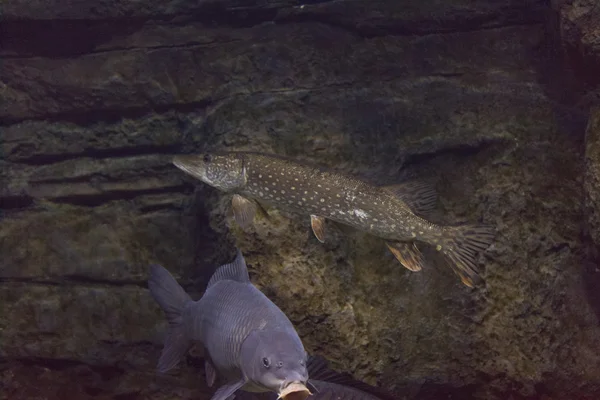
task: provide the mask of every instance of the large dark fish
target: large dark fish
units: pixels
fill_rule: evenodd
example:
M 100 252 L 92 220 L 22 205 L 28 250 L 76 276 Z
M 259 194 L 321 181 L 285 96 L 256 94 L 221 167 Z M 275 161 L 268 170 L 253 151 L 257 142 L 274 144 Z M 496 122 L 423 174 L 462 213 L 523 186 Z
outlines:
M 399 400 L 400 396 L 378 387 L 372 386 L 354 379 L 350 375 L 339 373 L 328 368 L 327 363 L 322 357 L 313 356 L 308 359 L 309 385 L 314 388 L 314 393 L 307 398 L 307 400 Z M 276 400 L 274 395 L 269 393 L 257 394 L 244 393 L 238 400 Z
M 442 226 L 434 224 L 419 216 L 424 215 L 434 207 L 436 199 L 435 189 L 427 183 L 411 182 L 385 187 L 377 186 L 351 176 L 273 155 L 250 152 L 221 152 L 210 154 L 188 155 L 175 156 L 174 163 L 177 167 L 208 184 L 223 191 L 233 193 L 232 205 L 236 221 L 244 228 L 251 223 L 257 210 L 257 201 L 299 213 L 310 214 L 312 230 L 319 241 L 323 242 L 325 237 L 325 220 L 330 219 L 383 238 L 394 256 L 409 270 L 420 271 L 424 262 L 416 242 L 427 243 L 440 251 L 452 261 L 451 266 L 465 284 L 471 287 L 481 279 L 477 273 L 476 258 L 479 252 L 485 250 L 493 240 L 495 233 L 493 226 L 482 225 Z
M 200 300 L 194 302 L 167 270 L 158 265 L 152 265 L 148 284 L 151 294 L 164 311 L 169 324 L 169 330 L 158 364 L 158 371 L 165 372 L 176 366 L 195 340 L 201 342 L 205 349 L 205 366 L 208 385 L 213 386 L 218 373 L 226 379 L 226 384 L 220 387 L 213 396 L 211 400 L 225 400 L 239 389 L 252 392 L 276 392 L 280 397 L 304 400 L 311 393 L 306 386 L 308 376 L 306 365 L 307 356 L 302 343 L 291 322 L 282 311 L 251 283 L 243 256 L 238 249 L 236 260 L 231 263 L 219 267 L 211 278 L 204 294 Z

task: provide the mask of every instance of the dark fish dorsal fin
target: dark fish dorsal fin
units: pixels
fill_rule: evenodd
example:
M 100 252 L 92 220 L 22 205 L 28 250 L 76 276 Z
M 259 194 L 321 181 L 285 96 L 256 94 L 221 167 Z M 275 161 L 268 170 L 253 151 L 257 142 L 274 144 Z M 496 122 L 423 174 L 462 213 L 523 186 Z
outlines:
M 350 374 L 337 372 L 329 368 L 326 359 L 320 356 L 309 356 L 307 363 L 307 367 L 310 381 L 314 381 L 314 386 L 319 386 L 318 381 L 335 384 L 358 390 L 376 397 L 382 400 L 398 400 L 399 397 L 385 390 L 354 379 Z M 325 390 L 330 390 L 335 394 L 335 388 L 328 388 Z
M 209 288 L 217 282 L 224 280 L 231 280 L 246 283 L 250 282 L 249 276 L 246 264 L 243 256 L 240 250 L 238 248 L 237 252 L 236 257 L 231 263 L 220 266 L 215 272 L 212 276 L 208 283 L 207 288 Z
M 397 184 L 384 186 L 382 188 L 404 201 L 413 212 L 417 214 L 426 215 L 431 212 L 435 208 L 437 201 L 437 192 L 436 192 L 433 180 L 416 180 L 416 179 Z

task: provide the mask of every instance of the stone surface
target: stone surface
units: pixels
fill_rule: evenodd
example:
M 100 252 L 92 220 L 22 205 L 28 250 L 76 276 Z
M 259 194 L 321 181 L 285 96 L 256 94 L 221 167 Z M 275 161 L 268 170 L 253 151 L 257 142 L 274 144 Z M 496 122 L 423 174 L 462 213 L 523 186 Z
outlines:
M 558 10 L 560 22 L 560 32 L 564 47 L 567 53 L 567 61 L 581 80 L 585 82 L 588 86 L 588 90 L 600 83 L 600 78 L 597 72 L 600 68 L 600 8 L 597 0 L 563 0 L 555 2 Z
M 586 135 L 586 177 L 585 181 L 586 199 L 588 211 L 587 216 L 590 229 L 590 234 L 595 243 L 600 247 L 600 108 L 597 107 L 592 109 Z
M 232 259 L 234 244 L 246 254 L 252 280 L 291 317 L 310 352 L 326 356 L 335 368 L 400 393 L 406 399 L 600 398 L 600 301 L 594 295 L 597 263 L 584 229 L 597 236 L 596 118 L 589 121 L 586 139 L 580 126 L 558 118 L 547 76 L 545 1 L 446 2 L 352 1 L 295 2 L 291 1 L 101 2 L 75 1 L 29 2 L 10 0 L 3 2 L 0 78 L 3 101 L 0 107 L 1 134 L 0 315 L 0 373 L 10 399 L 65 398 L 67 386 L 78 399 L 209 398 L 211 391 L 203 386 L 201 359 L 194 352 L 181 367 L 164 377 L 153 374 L 166 322 L 145 288 L 149 262 L 163 263 L 197 299 L 215 267 Z M 485 287 L 469 291 L 435 255 L 428 254 L 428 268 L 416 274 L 401 268 L 380 240 L 342 227 L 331 230 L 325 245 L 313 238 L 307 217 L 270 210 L 246 233 L 233 223 L 228 196 L 191 179 L 169 163 L 173 154 L 206 150 L 239 149 L 275 152 L 342 169 L 386 185 L 411 176 L 437 177 L 440 202 L 439 223 L 486 222 L 498 225 L 498 241 L 480 258 Z M 579 2 L 560 3 L 558 17 L 573 16 L 566 8 Z

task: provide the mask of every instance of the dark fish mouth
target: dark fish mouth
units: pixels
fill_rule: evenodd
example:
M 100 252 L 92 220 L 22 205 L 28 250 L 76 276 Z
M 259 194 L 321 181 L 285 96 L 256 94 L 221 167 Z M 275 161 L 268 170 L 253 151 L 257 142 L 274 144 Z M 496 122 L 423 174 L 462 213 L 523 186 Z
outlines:
M 312 394 L 305 384 L 300 382 L 292 382 L 280 391 L 279 396 L 278 394 L 278 399 L 291 400 L 304 400 Z

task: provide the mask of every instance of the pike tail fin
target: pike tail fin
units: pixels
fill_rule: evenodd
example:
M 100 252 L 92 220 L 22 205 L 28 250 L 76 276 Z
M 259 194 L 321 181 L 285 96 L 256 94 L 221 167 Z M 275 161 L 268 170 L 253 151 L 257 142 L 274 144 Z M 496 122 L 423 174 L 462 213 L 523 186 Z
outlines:
M 478 274 L 476 263 L 477 256 L 491 245 L 496 235 L 496 230 L 494 226 L 490 225 L 464 225 L 456 227 L 445 227 L 444 230 L 442 244 L 437 246 L 437 250 L 439 250 L 451 260 L 453 271 L 460 277 L 462 282 L 469 287 L 473 287 L 484 280 Z
M 184 328 L 182 313 L 185 306 L 193 300 L 183 289 L 166 269 L 159 265 L 154 264 L 150 266 L 150 276 L 148 284 L 151 295 L 160 306 L 164 312 L 169 324 L 169 328 L 166 337 L 164 347 L 161 353 L 157 368 L 159 372 L 164 373 L 176 366 L 191 346 L 191 339 L 188 337 Z

